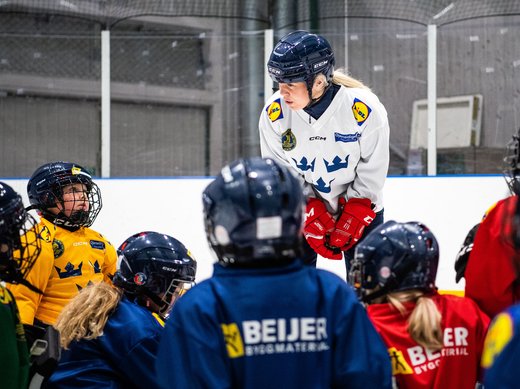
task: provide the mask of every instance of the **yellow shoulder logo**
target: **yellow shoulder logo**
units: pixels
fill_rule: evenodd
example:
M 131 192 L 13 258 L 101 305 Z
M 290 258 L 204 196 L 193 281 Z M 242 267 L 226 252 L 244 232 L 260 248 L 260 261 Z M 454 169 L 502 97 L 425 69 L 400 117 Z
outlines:
M 484 368 L 488 368 L 492 366 L 496 358 L 510 341 L 513 335 L 513 323 L 509 314 L 505 313 L 500 313 L 493 321 L 486 336 L 481 362 L 481 366 Z
M 283 114 L 281 106 L 280 99 L 276 99 L 275 101 L 270 104 L 266 111 L 271 121 L 272 122 L 276 122 L 275 121 L 280 119 L 283 118 Z
M 228 324 L 221 324 L 221 326 L 226 346 L 227 351 L 229 358 L 236 358 L 244 356 L 244 348 L 243 343 L 238 327 L 236 323 L 232 323 Z
M 0 303 L 3 304 L 11 304 L 13 301 L 13 299 L 11 295 L 7 289 L 0 285 Z
M 398 350 L 394 347 L 390 347 L 388 351 L 391 361 L 392 367 L 392 375 L 405 374 L 413 374 L 413 370 L 407 362 L 404 357 L 402 351 Z
M 358 126 L 361 126 L 368 118 L 371 112 L 371 108 L 366 105 L 365 103 L 360 100 L 356 98 L 355 97 L 354 102 L 354 103 L 352 107 L 352 112 L 353 110 L 354 117 L 357 122 Z
M 51 234 L 47 226 L 45 226 L 41 229 L 40 234 L 40 238 L 46 242 L 49 243 L 51 242 Z

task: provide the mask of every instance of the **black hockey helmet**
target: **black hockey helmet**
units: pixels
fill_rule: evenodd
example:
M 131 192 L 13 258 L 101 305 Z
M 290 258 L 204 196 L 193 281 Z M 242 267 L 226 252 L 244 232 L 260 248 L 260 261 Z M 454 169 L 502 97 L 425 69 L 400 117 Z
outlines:
M 207 187 L 203 193 L 203 205 L 206 233 L 209 244 L 222 264 L 238 266 L 276 266 L 292 261 L 300 255 L 302 236 L 301 231 L 305 200 L 300 182 L 285 166 L 278 165 L 274 160 L 267 158 L 251 157 L 236 160 L 222 169 L 220 174 Z
M 158 312 L 163 318 L 167 317 L 177 297 L 194 284 L 196 275 L 197 263 L 187 248 L 178 240 L 170 236 L 156 232 L 144 231 L 133 235 L 126 239 L 118 249 L 119 261 L 119 267 L 113 279 L 114 285 L 121 287 L 129 298 L 136 299 L 141 305 L 145 305 L 145 297 L 151 299 L 158 307 Z
M 515 194 L 520 195 L 520 129 L 513 135 L 507 146 L 506 150 L 506 154 L 503 160 L 504 164 L 503 174 L 510 190 L 511 194 Z
M 87 227 L 91 226 L 94 222 L 102 207 L 101 194 L 99 188 L 92 180 L 91 176 L 86 169 L 79 165 L 74 163 L 60 161 L 45 164 L 38 168 L 33 174 L 29 180 L 27 188 L 29 199 L 31 204 L 30 208 L 39 210 L 46 219 L 58 225 L 71 229 L 76 229 L 82 226 Z M 51 208 L 55 208 L 58 203 L 63 203 L 63 191 L 64 187 L 77 183 L 85 185 L 86 191 L 85 195 L 88 199 L 89 207 L 89 211 L 75 211 L 68 217 L 62 212 L 55 214 L 48 210 Z
M 399 223 L 394 221 L 388 221 L 374 229 L 356 246 L 354 258 L 351 262 L 348 278 L 349 283 L 356 289 L 361 299 L 366 302 L 393 292 L 417 289 L 427 292 L 435 290 L 435 281 L 439 258 L 439 247 L 436 239 L 432 232 L 423 224 L 416 222 Z
M 269 74 L 274 81 L 280 83 L 288 83 L 305 82 L 310 93 L 316 76 L 321 73 L 325 75 L 327 82 L 331 81 L 334 71 L 335 60 L 333 51 L 328 41 L 322 36 L 301 30 L 289 33 L 280 40 L 274 48 L 267 65 Z
M 41 250 L 41 241 L 36 230 L 36 221 L 25 209 L 20 195 L 4 182 L 0 182 L 0 279 L 6 282 L 13 283 L 20 283 L 26 285 L 25 277 L 33 266 Z

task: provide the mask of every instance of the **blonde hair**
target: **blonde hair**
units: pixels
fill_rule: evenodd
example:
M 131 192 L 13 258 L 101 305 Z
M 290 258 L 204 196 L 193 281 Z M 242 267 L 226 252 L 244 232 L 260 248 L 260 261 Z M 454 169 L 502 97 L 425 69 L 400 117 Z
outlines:
M 348 88 L 360 88 L 370 90 L 367 86 L 360 81 L 344 73 L 340 70 L 335 70 L 331 81 L 335 84 L 344 86 Z M 325 91 L 329 84 L 326 79 L 326 77 L 323 73 L 319 73 L 315 78 L 312 90 L 312 95 L 316 100 L 322 97 Z
M 415 290 L 392 293 L 387 295 L 388 302 L 403 314 L 407 312 L 402 302 L 409 301 L 416 301 L 416 304 L 408 320 L 408 332 L 412 338 L 420 345 L 427 349 L 434 351 L 440 350 L 443 346 L 443 332 L 441 326 L 441 322 L 442 316 L 431 297 L 424 295 L 423 291 Z
M 361 81 L 352 77 L 345 72 L 341 69 L 339 69 L 334 71 L 332 81 L 335 84 L 342 85 L 348 88 L 360 88 L 369 90 L 371 89 Z
M 78 341 L 82 339 L 94 339 L 102 335 L 104 327 L 111 313 L 114 311 L 122 297 L 122 290 L 105 282 L 90 285 L 81 290 L 64 308 L 61 312 L 54 327 L 60 332 L 60 336 L 61 346 L 66 350 L 72 341 Z

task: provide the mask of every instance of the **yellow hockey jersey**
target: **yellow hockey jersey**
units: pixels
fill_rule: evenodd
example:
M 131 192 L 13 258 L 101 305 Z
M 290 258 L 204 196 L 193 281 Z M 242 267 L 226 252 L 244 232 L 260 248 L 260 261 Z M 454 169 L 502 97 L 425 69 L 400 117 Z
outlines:
M 42 217 L 37 227 L 42 241 L 42 250 L 33 267 L 26 278 L 29 282 L 43 292 L 43 296 L 22 285 L 7 285 L 15 297 L 23 324 L 33 324 L 35 318 L 47 324 L 54 324 L 63 307 L 83 288 L 89 284 L 103 281 L 110 282 L 116 269 L 117 255 L 115 248 L 103 235 L 89 228 L 83 227 L 73 232 L 55 225 Z

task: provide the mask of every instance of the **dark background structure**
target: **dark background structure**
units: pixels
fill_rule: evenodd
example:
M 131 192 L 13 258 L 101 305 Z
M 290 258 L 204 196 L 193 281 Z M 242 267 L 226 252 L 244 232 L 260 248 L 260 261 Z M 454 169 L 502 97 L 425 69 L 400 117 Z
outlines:
M 480 143 L 465 147 L 450 147 L 438 150 L 438 174 L 500 174 L 505 145 L 520 126 L 518 107 L 520 91 L 520 1 L 343 0 L 286 0 L 154 1 L 2 0 L 0 6 L 0 177 L 26 177 L 39 165 L 50 160 L 65 159 L 81 162 L 99 176 L 101 167 L 101 31 L 110 30 L 111 108 L 111 177 L 172 176 L 202 176 L 215 174 L 222 165 L 239 156 L 259 155 L 257 121 L 264 102 L 264 30 L 273 29 L 275 41 L 290 30 L 306 29 L 326 36 L 336 50 L 336 63 L 370 86 L 388 109 L 391 131 L 391 175 L 424 174 L 425 150 L 410 150 L 413 102 L 427 97 L 427 25 L 437 25 L 437 94 L 439 98 L 472 95 L 482 95 Z M 411 159 L 419 168 L 410 170 Z

